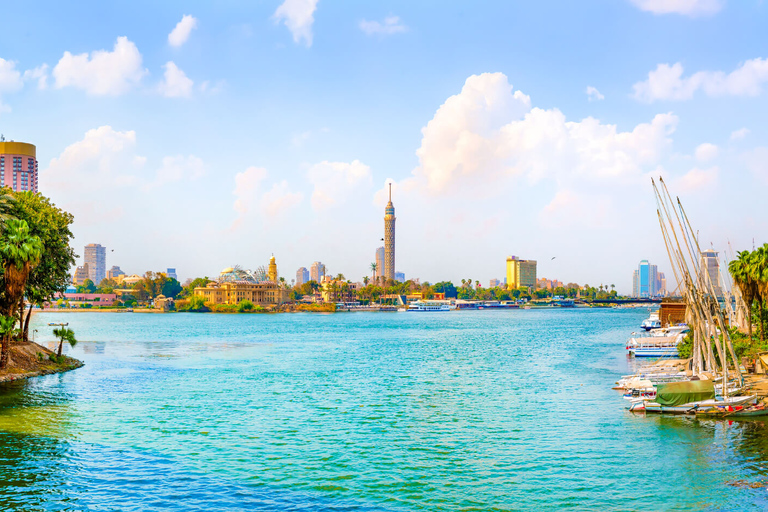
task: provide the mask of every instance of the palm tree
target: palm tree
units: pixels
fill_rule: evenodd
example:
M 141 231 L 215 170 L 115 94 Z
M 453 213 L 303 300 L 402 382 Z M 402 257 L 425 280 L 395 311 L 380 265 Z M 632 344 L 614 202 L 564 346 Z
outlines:
M 59 342 L 57 354 L 57 357 L 62 357 L 62 348 L 64 341 L 67 341 L 71 347 L 75 347 L 77 340 L 75 339 L 74 332 L 68 328 L 63 327 L 52 330 L 54 335 L 59 338 Z
M 752 252 L 752 259 L 751 270 L 756 292 L 756 299 L 758 303 L 760 320 L 761 343 L 765 341 L 764 308 L 764 302 L 768 297 L 768 243 Z
M 0 257 L 3 262 L 5 290 L 5 295 L 0 312 L 6 316 L 13 317 L 22 303 L 26 283 L 30 270 L 39 263 L 43 253 L 44 247 L 39 237 L 31 235 L 28 224 L 24 220 L 16 219 L 8 219 L 5 224 L 5 230 L 0 241 Z M 2 354 L 0 358 L 0 368 L 5 368 L 8 362 L 10 335 L 5 335 L 2 341 Z
M 373 281 L 376 282 L 376 278 L 377 264 L 374 262 L 373 264 L 372 262 L 370 267 L 372 271 L 373 275 Z
M 748 335 L 751 341 L 752 335 L 752 314 L 751 316 L 752 306 L 756 297 L 756 287 L 753 280 L 752 263 L 752 252 L 744 250 L 737 253 L 737 258 L 733 260 L 729 263 L 729 271 L 743 298 L 746 306 L 747 312 Z
M 0 357 L 0 368 L 7 367 L 9 354 L 8 351 L 10 338 L 16 323 L 16 318 L 13 316 L 4 316 L 0 316 L 0 335 L 2 335 L 2 354 Z

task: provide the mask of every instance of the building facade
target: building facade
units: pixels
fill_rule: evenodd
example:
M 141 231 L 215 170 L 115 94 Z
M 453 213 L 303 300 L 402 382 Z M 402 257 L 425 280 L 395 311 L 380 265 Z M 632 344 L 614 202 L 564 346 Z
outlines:
M 384 271 L 383 276 L 388 280 L 395 280 L 395 224 L 396 220 L 395 213 L 395 209 L 391 200 L 391 182 L 389 185 L 389 200 L 386 206 L 384 219 L 385 223 L 385 240 Z
M 506 261 L 506 278 L 507 288 L 511 290 L 521 288 L 536 288 L 537 262 L 534 260 L 524 260 L 520 259 L 515 256 L 509 256 Z
M 375 256 L 376 270 L 376 278 L 378 279 L 384 275 L 385 248 L 383 246 L 378 248 L 377 248 Z
M 84 259 L 89 268 L 89 278 L 98 286 L 106 277 L 106 248 L 98 244 L 89 244 L 85 246 Z
M 208 283 L 205 287 L 197 287 L 194 291 L 194 295 L 203 297 L 206 303 L 235 305 L 239 303 L 243 300 L 248 300 L 257 305 L 278 305 L 287 301 L 288 297 L 288 291 L 282 288 L 274 282 L 268 282 L 256 283 L 242 281 L 238 282 L 225 282 L 221 283 L 213 282 Z
M 166 275 L 167 277 L 178 281 L 178 277 L 175 268 L 167 268 Z
M 296 275 L 295 286 L 301 286 L 305 283 L 309 281 L 309 271 L 305 267 L 301 267 L 297 270 Z
M 406 282 L 405 281 L 405 274 L 402 272 L 395 272 L 395 281 L 402 283 Z
M 83 285 L 86 279 L 89 279 L 89 266 L 86 262 L 84 265 L 77 267 L 73 277 L 73 284 L 78 286 Z
M 491 279 L 489 283 L 489 287 L 492 288 L 500 286 L 500 282 L 499 280 L 494 278 L 495 279 Z
M 30 191 L 36 193 L 38 192 L 38 163 L 36 159 L 36 147 L 31 144 L 20 142 L 6 141 L 0 137 L 0 186 L 7 187 L 14 191 Z
M 311 265 L 310 272 L 310 279 L 316 282 L 320 283 L 322 279 L 325 275 L 325 265 L 318 261 L 316 261 Z
M 117 276 L 125 275 L 125 273 L 121 270 L 119 266 L 112 266 L 107 272 L 107 278 L 115 280 L 119 277 Z
M 633 297 L 642 298 L 656 297 L 662 294 L 662 279 L 664 279 L 663 273 L 659 273 L 656 265 L 650 264 L 648 260 L 643 260 L 638 264 L 638 269 L 633 272 Z
M 720 276 L 718 252 L 711 250 L 707 250 L 701 252 L 701 259 L 700 266 L 707 288 L 710 282 L 714 290 L 715 295 L 718 297 L 723 297 L 723 291 L 720 285 Z M 704 293 L 711 293 L 708 288 Z
M 269 281 L 274 282 L 272 283 L 277 283 L 279 278 L 277 268 L 276 261 L 274 255 L 272 255 L 269 262 L 267 276 Z

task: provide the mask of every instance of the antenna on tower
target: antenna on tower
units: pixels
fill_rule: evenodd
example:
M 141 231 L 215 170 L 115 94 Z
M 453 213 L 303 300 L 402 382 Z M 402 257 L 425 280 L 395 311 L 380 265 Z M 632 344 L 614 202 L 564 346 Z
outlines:
M 387 185 L 389 185 L 389 202 L 391 202 L 391 187 L 392 183 L 391 182 Z

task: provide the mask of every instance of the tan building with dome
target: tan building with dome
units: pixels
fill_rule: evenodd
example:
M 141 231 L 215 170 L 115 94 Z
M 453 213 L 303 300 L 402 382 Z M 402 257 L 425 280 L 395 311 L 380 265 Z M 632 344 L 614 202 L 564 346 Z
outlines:
M 268 268 L 265 272 L 263 267 L 255 273 L 236 267 L 227 268 L 222 271 L 217 281 L 210 282 L 204 287 L 195 288 L 194 295 L 203 297 L 206 303 L 235 305 L 244 300 L 250 300 L 254 305 L 266 306 L 283 304 L 289 300 L 289 290 L 282 287 L 278 281 L 278 272 L 275 257 L 271 256 Z

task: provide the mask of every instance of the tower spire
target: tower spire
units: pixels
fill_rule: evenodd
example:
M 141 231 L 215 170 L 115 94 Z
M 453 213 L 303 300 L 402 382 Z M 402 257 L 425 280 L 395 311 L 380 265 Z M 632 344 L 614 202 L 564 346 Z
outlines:
M 389 202 L 391 202 L 391 187 L 392 183 L 391 182 L 387 185 L 389 185 Z

